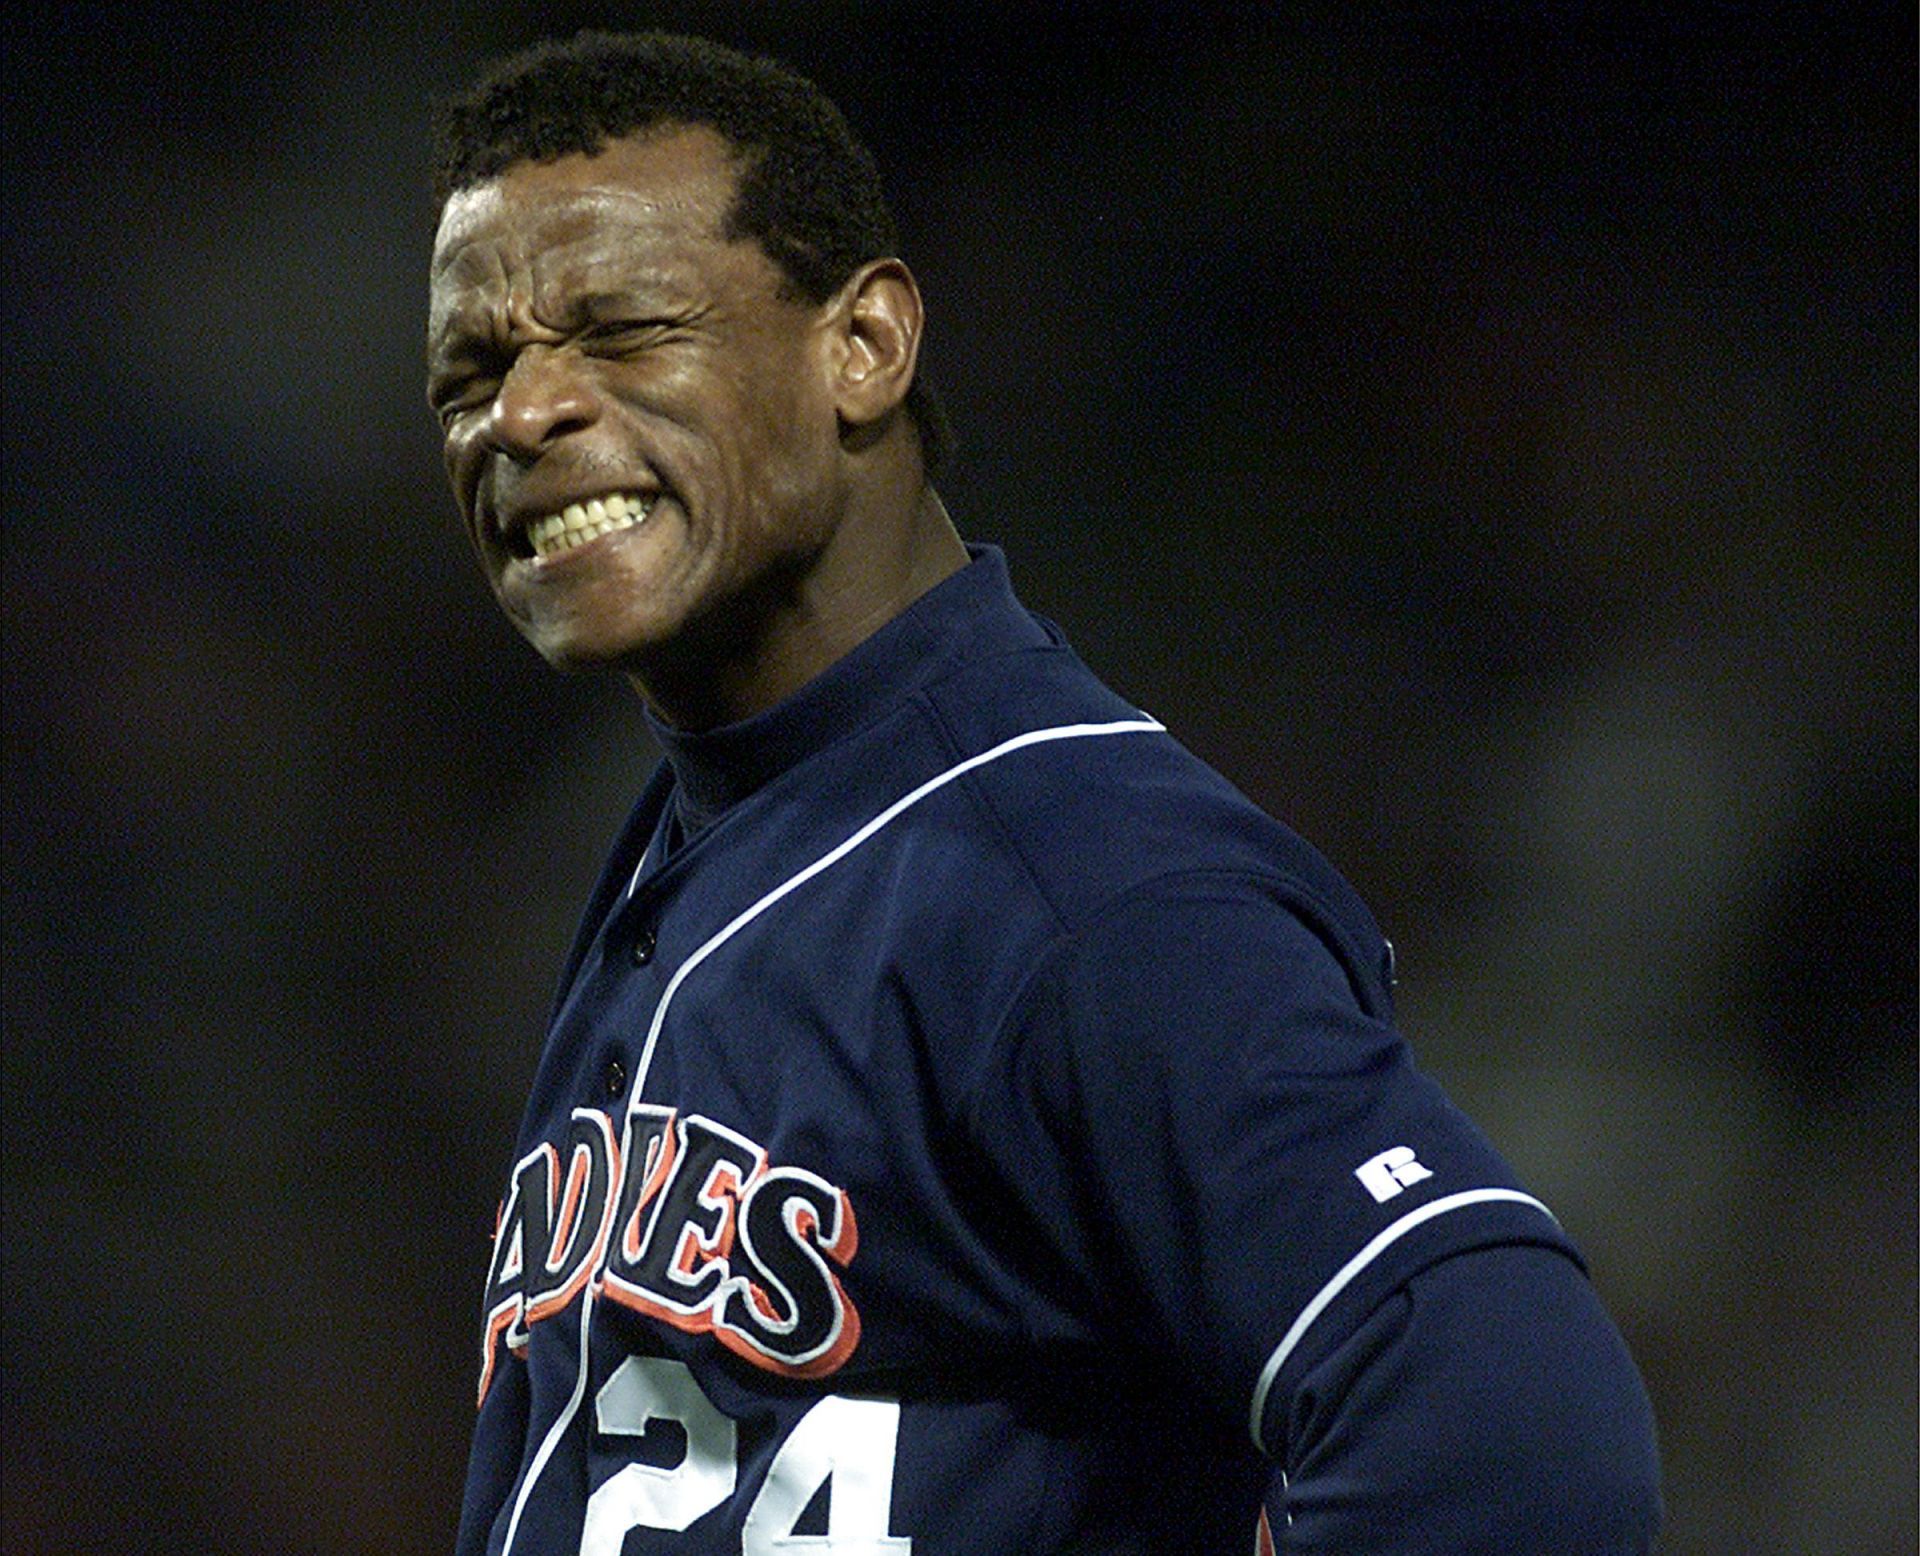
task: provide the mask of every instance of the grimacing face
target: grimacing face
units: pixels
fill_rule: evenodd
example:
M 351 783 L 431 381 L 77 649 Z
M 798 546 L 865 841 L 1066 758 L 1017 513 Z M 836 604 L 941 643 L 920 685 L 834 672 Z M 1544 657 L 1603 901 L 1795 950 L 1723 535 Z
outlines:
M 844 501 L 831 377 L 832 346 L 822 310 L 782 290 L 782 273 L 757 242 L 720 237 L 736 188 L 729 147 L 712 131 L 674 126 L 545 163 L 522 163 L 447 200 L 432 256 L 427 395 L 444 431 L 444 461 L 472 543 L 502 608 L 547 659 L 564 668 L 611 664 L 635 670 L 699 636 L 736 640 L 777 635 L 779 582 L 826 546 Z

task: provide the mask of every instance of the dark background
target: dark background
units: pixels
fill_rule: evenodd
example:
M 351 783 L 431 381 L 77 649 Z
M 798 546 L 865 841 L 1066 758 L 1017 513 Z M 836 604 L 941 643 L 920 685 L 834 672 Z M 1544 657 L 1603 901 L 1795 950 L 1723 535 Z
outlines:
M 423 99 L 463 84 L 487 54 L 583 24 L 686 26 L 791 59 L 840 101 L 880 156 L 932 314 L 928 355 L 965 445 L 944 492 L 964 534 L 1005 544 L 1023 590 L 1111 681 L 1343 865 L 1399 945 L 1409 1037 L 1575 1233 L 1648 1378 L 1663 1431 L 1672 1552 L 1911 1553 L 1915 1546 L 1915 30 L 1911 7 L 1020 6 L 836 4 L 35 9 L 7 25 L 4 458 L 5 808 L 4 1506 L 6 1551 L 442 1552 L 451 1542 L 470 1415 L 487 1238 L 556 965 L 601 849 L 653 758 L 623 686 L 552 676 L 495 615 L 444 493 L 418 368 L 428 245 Z

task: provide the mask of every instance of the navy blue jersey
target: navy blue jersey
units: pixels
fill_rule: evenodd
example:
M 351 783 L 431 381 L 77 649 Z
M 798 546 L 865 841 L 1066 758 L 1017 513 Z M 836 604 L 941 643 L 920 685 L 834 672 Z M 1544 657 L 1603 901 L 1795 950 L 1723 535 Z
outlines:
M 1251 1550 L 1263 1495 L 1299 1446 L 1309 1379 L 1418 1275 L 1469 1249 L 1522 1245 L 1573 1258 L 1566 1236 L 1468 1120 L 1414 1066 L 1392 1022 L 1388 947 L 1362 903 L 1323 859 L 1093 677 L 1050 627 L 1017 606 L 997 554 L 987 550 L 788 703 L 729 731 L 677 737 L 614 850 L 571 956 L 506 1186 L 477 1335 L 478 1414 L 460 1552 L 882 1553 Z

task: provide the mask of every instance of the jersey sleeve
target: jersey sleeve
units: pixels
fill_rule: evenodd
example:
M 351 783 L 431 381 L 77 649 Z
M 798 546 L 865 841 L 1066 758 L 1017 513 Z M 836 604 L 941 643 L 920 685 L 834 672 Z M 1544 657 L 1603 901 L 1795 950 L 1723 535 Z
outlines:
M 1662 1515 L 1652 1406 L 1627 1350 L 1583 1273 L 1554 1251 L 1528 1247 L 1491 1247 L 1443 1260 L 1413 1276 L 1313 1366 L 1290 1396 L 1288 1464 L 1275 1476 L 1266 1507 L 1279 1556 L 1369 1550 L 1440 1556 L 1501 1556 L 1518 1551 L 1576 1551 L 1603 1556 L 1638 1556 L 1653 1549 Z
M 1059 937 L 1009 1014 L 978 1102 L 980 1137 L 1035 1224 L 1077 1274 L 1102 1332 L 1239 1424 L 1264 1454 L 1285 1461 L 1289 1401 L 1305 1373 L 1416 1272 L 1472 1247 L 1534 1244 L 1579 1257 L 1546 1207 L 1526 1192 L 1480 1131 L 1414 1066 L 1406 1043 L 1386 1018 L 1364 1010 L 1356 979 L 1332 948 L 1353 943 L 1285 882 L 1197 872 L 1140 888 Z

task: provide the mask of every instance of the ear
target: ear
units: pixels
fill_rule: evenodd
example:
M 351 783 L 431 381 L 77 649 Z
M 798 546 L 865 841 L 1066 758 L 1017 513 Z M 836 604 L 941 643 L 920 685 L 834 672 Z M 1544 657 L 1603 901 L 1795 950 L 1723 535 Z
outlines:
M 884 257 L 862 265 L 844 285 L 837 300 L 833 384 L 836 409 L 843 425 L 851 429 L 872 429 L 903 401 L 914 375 L 924 316 L 918 286 L 903 261 Z

